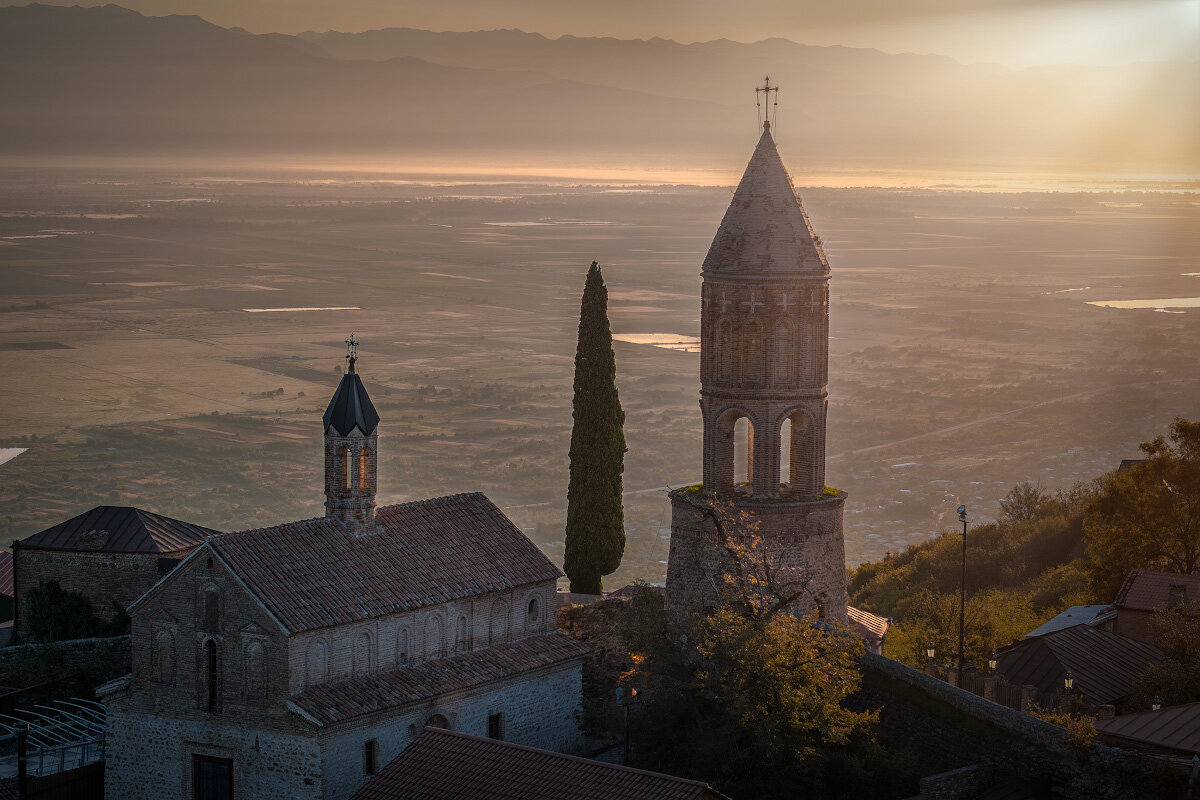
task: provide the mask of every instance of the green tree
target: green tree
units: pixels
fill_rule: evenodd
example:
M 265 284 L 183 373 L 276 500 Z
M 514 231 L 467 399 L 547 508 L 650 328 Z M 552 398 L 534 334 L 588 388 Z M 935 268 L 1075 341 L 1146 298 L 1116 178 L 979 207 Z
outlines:
M 1164 660 L 1150 666 L 1136 682 L 1134 688 L 1134 708 L 1148 709 L 1154 699 L 1158 699 L 1165 707 L 1200 701 L 1200 619 L 1193 615 L 1196 610 L 1194 606 L 1189 609 L 1168 609 L 1157 614 L 1154 623 L 1157 642 L 1164 654 Z
M 622 497 L 622 477 L 626 447 L 623 429 L 624 418 L 615 381 L 616 371 L 607 307 L 608 296 L 599 265 L 593 261 L 588 272 L 582 297 L 574 380 L 573 425 L 569 456 L 570 460 L 564 567 L 573 592 L 596 594 L 602 593 L 602 576 L 610 574 L 620 565 L 625 545 Z
M 1200 423 L 1177 418 L 1171 426 L 1167 437 L 1160 436 L 1139 446 L 1147 458 L 1124 472 L 1114 472 L 1106 477 L 1099 493 L 1087 507 L 1084 527 L 1088 550 L 1090 579 L 1096 593 L 1107 598 L 1113 598 L 1131 569 L 1142 568 L 1178 573 L 1191 573 L 1200 569 Z

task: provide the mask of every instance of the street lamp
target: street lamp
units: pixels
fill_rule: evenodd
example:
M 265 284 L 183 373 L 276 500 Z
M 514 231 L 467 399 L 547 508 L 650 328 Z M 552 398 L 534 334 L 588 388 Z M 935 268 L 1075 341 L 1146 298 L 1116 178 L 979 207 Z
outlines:
M 1160 710 L 1162 706 L 1162 698 L 1157 696 L 1153 698 L 1151 706 L 1151 710 L 1156 711 Z
M 933 643 L 928 643 L 925 649 L 925 653 L 928 661 L 933 661 L 936 656 L 936 649 Z
M 998 664 L 998 659 L 997 655 L 994 651 L 990 656 L 988 660 L 988 667 L 989 673 L 993 673 L 996 671 Z
M 959 642 L 958 647 L 958 683 L 961 687 L 965 656 L 965 588 L 966 566 L 967 526 L 967 507 L 963 504 L 958 507 L 957 514 L 963 526 L 962 537 L 962 550 L 960 588 Z
M 1073 692 L 1075 679 L 1071 671 L 1068 669 L 1063 679 L 1063 685 L 1066 692 L 1069 693 Z

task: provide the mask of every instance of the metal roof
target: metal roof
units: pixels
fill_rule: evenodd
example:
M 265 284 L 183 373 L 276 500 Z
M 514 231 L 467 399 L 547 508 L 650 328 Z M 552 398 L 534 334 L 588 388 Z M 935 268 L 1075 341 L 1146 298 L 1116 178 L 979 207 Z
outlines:
M 1037 637 L 1054 631 L 1082 624 L 1093 625 L 1103 612 L 1112 608 L 1110 605 L 1100 604 L 1099 605 L 1073 606 L 1062 612 L 1033 630 L 1025 634 L 1025 638 Z
M 1162 748 L 1189 754 L 1200 754 L 1200 702 L 1097 720 L 1094 725 L 1103 738 L 1113 743 L 1123 743 Z
M 718 800 L 724 796 L 700 782 L 432 727 L 424 732 L 353 796 L 352 800 L 564 800 Z
M 21 540 L 18 547 L 25 549 L 138 553 L 174 553 L 195 547 L 209 537 L 220 535 L 220 532 L 132 507 L 114 506 L 97 506 L 89 511 Z
M 1044 698 L 1053 697 L 1062 687 L 1063 679 L 1068 670 L 1075 676 L 1075 690 L 1091 703 L 1109 704 L 1130 694 L 1134 681 L 1151 665 L 1164 659 L 1161 651 L 1152 645 L 1087 625 L 1077 625 L 1015 643 L 999 651 L 997 671 L 1008 683 L 1035 686 Z
M 359 376 L 354 372 L 347 372 L 342 378 L 323 416 L 324 432 L 347 437 L 356 428 L 364 435 L 370 435 L 375 432 L 380 418 Z

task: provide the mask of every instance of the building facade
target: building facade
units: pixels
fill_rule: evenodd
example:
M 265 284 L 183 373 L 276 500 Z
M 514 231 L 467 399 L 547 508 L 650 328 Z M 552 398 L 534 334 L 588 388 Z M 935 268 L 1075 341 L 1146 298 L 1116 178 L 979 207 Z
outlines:
M 672 536 L 667 578 L 667 602 L 673 608 L 696 608 L 715 601 L 714 589 L 729 569 L 729 557 L 713 523 L 714 512 L 744 533 L 750 532 L 771 555 L 773 565 L 807 587 L 795 610 L 814 610 L 833 620 L 846 622 L 846 603 L 843 513 L 846 495 L 825 485 L 825 439 L 827 406 L 829 266 L 778 152 L 767 124 L 704 261 L 701 306 L 701 408 L 703 419 L 703 484 L 672 492 Z
M 132 674 L 100 688 L 108 710 L 106 798 L 125 798 L 347 798 L 430 725 L 561 751 L 581 744 L 576 718 L 581 696 L 581 666 L 588 649 L 554 630 L 558 569 L 482 494 L 464 494 L 377 508 L 375 501 L 378 417 L 352 362 L 325 414 L 326 517 L 210 538 L 170 574 L 132 604 Z

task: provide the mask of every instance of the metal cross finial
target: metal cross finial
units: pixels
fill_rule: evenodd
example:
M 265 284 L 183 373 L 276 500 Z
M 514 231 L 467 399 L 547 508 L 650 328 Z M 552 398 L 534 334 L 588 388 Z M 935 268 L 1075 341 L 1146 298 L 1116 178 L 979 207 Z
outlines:
M 764 80 L 764 87 L 756 87 L 756 104 L 758 108 L 760 125 L 765 130 L 770 130 L 773 121 L 777 118 L 778 96 L 779 86 L 770 86 L 770 80 L 768 75 Z M 772 103 L 772 93 L 774 93 L 774 99 Z M 767 106 L 764 110 L 764 102 Z
M 349 362 L 349 372 L 354 373 L 357 359 L 356 354 L 356 350 L 359 343 L 355 338 L 353 332 L 345 342 L 347 346 L 347 358 Z

